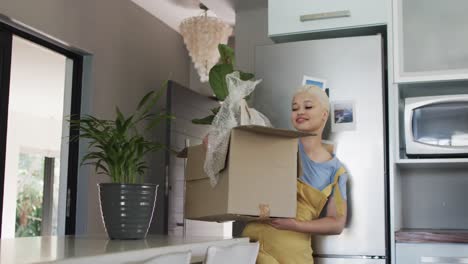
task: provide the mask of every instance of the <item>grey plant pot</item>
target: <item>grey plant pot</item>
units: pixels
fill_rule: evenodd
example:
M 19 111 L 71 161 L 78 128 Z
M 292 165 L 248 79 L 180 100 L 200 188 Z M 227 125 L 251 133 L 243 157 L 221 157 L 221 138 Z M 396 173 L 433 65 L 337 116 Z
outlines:
M 129 184 L 107 183 L 98 184 L 101 209 L 104 224 L 108 235 L 110 239 L 145 239 L 153 216 L 156 200 L 158 185 L 152 184 Z

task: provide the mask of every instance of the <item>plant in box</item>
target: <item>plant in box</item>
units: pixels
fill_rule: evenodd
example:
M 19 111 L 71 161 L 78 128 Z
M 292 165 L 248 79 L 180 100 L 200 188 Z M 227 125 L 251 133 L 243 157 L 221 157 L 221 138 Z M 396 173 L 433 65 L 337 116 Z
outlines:
M 154 184 L 143 183 L 143 176 L 147 168 L 145 158 L 147 154 L 166 148 L 162 144 L 146 139 L 143 133 L 151 130 L 161 122 L 173 118 L 163 110 L 156 112 L 152 111 L 165 90 L 165 86 L 158 91 L 151 91 L 144 96 L 133 114 L 126 116 L 116 106 L 116 116 L 114 120 L 107 120 L 88 115 L 83 116 L 78 119 L 69 120 L 72 129 L 78 129 L 80 134 L 70 140 L 75 140 L 79 138 L 88 140 L 89 152 L 82 159 L 81 165 L 93 165 L 97 174 L 104 174 L 110 176 L 111 182 L 98 184 L 102 216 L 107 233 L 110 239 L 142 239 L 146 236 L 153 214 L 158 186 Z
M 220 54 L 220 62 L 211 68 L 209 74 L 209 80 L 210 86 L 217 100 L 224 101 L 229 94 L 228 84 L 226 78 L 227 75 L 233 73 L 234 71 L 238 71 L 240 79 L 244 81 L 250 80 L 254 78 L 254 74 L 250 73 L 247 73 L 237 70 L 234 69 L 235 60 L 234 55 L 234 50 L 230 47 L 224 44 L 218 44 L 218 50 Z M 211 109 L 212 114 L 206 117 L 198 119 L 194 119 L 191 121 L 195 124 L 209 125 L 212 124 L 214 118 L 219 111 L 220 107 Z
M 221 106 L 210 110 L 212 114 L 206 117 L 199 119 L 193 119 L 192 122 L 198 124 L 211 125 L 208 133 L 203 140 L 207 147 L 206 158 L 204 162 L 204 169 L 211 181 L 213 188 L 217 183 L 220 171 L 224 169 L 228 147 L 230 131 L 235 127 L 242 125 L 258 125 L 272 127 L 269 119 L 253 108 L 249 108 L 246 100 L 254 90 L 256 86 L 261 80 L 252 80 L 254 75 L 250 73 L 245 73 L 238 70 L 234 70 L 234 51 L 226 45 L 219 44 L 218 47 L 221 59 L 219 63 L 210 69 L 209 78 L 210 85 L 217 99 L 222 102 Z M 187 149 L 185 149 L 177 155 L 180 157 L 187 157 Z

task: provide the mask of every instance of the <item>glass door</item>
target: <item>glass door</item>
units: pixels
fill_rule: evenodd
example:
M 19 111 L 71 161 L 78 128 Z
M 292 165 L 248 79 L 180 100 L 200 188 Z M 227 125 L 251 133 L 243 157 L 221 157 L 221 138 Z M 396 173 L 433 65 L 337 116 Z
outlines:
M 468 7 L 468 1 L 462 0 L 449 0 L 445 1 L 435 0 L 393 0 L 394 55 L 395 79 L 397 83 L 404 83 L 451 80 L 468 79 L 468 50 L 466 46 L 468 39 L 468 18 L 465 13 Z
M 461 102 L 453 101 L 455 102 L 450 102 L 431 104 L 417 108 L 413 110 L 413 120 L 412 124 L 413 134 L 413 140 L 425 144 L 437 146 L 456 147 L 468 147 L 468 102 L 459 101 Z

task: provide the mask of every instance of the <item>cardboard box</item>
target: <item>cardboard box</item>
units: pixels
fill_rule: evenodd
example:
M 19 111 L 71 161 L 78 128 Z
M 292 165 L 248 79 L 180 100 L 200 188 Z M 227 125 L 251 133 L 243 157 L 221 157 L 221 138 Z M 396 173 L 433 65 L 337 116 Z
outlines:
M 298 138 L 309 134 L 287 130 L 269 128 L 258 126 L 242 126 L 232 129 L 230 137 L 230 145 L 225 168 L 221 173 L 218 184 L 212 189 L 208 176 L 204 173 L 203 168 L 205 156 L 203 145 L 189 147 L 186 168 L 185 218 L 189 219 L 220 222 L 234 220 L 250 220 L 257 219 L 261 215 L 265 218 L 265 207 L 269 209 L 269 217 L 284 217 L 288 218 L 296 216 L 296 180 L 298 171 L 297 166 Z

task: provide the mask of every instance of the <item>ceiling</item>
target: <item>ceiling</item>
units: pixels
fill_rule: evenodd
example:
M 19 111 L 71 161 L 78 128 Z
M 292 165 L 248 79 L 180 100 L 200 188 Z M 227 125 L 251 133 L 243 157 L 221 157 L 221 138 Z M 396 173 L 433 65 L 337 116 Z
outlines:
M 197 16 L 202 14 L 202 10 L 198 8 L 200 1 L 209 8 L 208 15 L 211 16 L 215 16 L 221 19 L 227 23 L 233 26 L 235 25 L 235 14 L 236 10 L 244 10 L 267 7 L 267 0 L 131 0 L 135 3 L 153 15 L 178 32 L 179 32 L 179 23 L 186 18 L 193 16 Z

